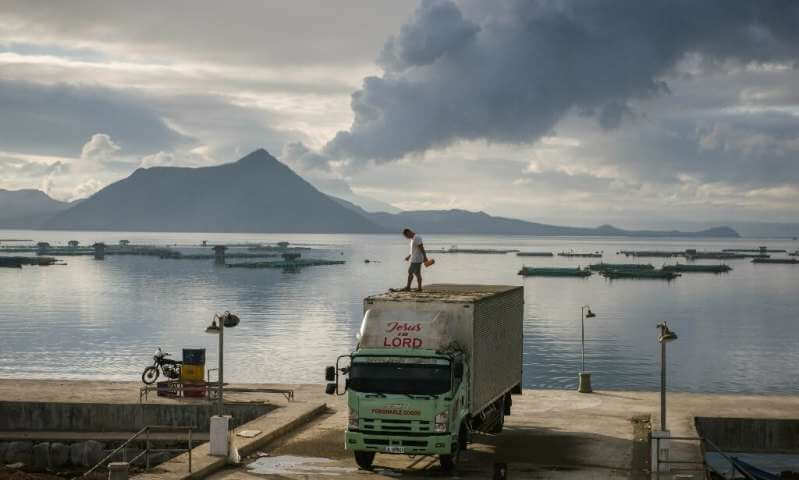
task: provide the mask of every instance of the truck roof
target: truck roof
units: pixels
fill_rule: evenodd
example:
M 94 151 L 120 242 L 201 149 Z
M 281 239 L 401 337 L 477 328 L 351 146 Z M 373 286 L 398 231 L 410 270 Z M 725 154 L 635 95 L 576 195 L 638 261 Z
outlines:
M 422 292 L 409 291 L 411 292 L 391 291 L 369 296 L 364 300 L 369 301 L 377 300 L 382 301 L 411 302 L 451 302 L 455 303 L 476 302 L 488 298 L 502 295 L 515 290 L 524 288 L 520 286 L 493 285 L 451 284 L 432 284 L 424 287 Z

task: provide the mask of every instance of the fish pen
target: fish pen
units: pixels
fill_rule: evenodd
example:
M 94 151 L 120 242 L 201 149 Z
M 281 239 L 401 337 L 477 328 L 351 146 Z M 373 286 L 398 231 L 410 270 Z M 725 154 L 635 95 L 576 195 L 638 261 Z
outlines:
M 427 253 L 448 254 L 504 254 L 518 252 L 520 251 L 517 249 L 485 249 L 469 248 L 463 249 L 453 246 L 452 248 L 446 249 L 426 250 Z
M 654 270 L 654 266 L 650 264 L 621 264 L 601 263 L 596 264 L 591 264 L 588 268 L 593 271 L 601 272 L 605 271 L 628 270 Z
M 342 260 L 310 259 L 302 259 L 300 253 L 283 253 L 283 261 L 251 262 L 245 262 L 226 264 L 231 268 L 270 268 L 290 270 L 294 270 L 306 267 L 315 266 L 340 265 L 347 263 Z
M 517 256 L 530 257 L 551 257 L 555 255 L 551 252 L 517 252 L 516 254 Z
M 561 277 L 587 277 L 593 275 L 590 270 L 580 268 L 556 267 L 528 267 L 524 266 L 518 273 L 518 275 L 525 276 L 538 276 Z
M 716 265 L 687 265 L 678 263 L 674 265 L 664 265 L 662 269 L 666 271 L 681 273 L 726 273 L 732 270 L 731 266 L 722 264 Z
M 680 274 L 675 272 L 660 270 L 614 270 L 610 271 L 601 272 L 601 275 L 609 279 L 655 279 L 672 280 L 680 276 Z
M 599 252 L 591 253 L 587 253 L 565 252 L 560 252 L 557 256 L 567 257 L 590 258 L 600 258 L 604 255 Z
M 775 259 L 771 258 L 754 258 L 751 263 L 766 264 L 799 264 L 799 259 L 793 258 L 779 258 Z
M 681 251 L 641 251 L 623 250 L 617 253 L 630 257 L 643 257 L 662 258 L 666 258 L 678 256 L 685 256 L 687 252 Z
M 24 265 L 43 266 L 57 265 L 60 262 L 55 258 L 38 256 L 34 257 L 18 256 L 0 256 L 0 267 L 9 268 L 20 268 Z
M 214 254 L 185 254 L 178 251 L 168 251 L 160 255 L 159 258 L 164 259 L 200 260 L 206 260 L 215 259 L 216 255 Z M 236 253 L 225 253 L 225 258 L 244 259 L 269 258 L 278 257 L 279 253 L 261 253 L 240 252 Z

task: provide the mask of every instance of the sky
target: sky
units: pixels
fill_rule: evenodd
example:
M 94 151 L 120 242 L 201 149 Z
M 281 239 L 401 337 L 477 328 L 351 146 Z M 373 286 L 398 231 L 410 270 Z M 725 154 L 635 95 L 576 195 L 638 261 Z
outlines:
M 133 2 L 5 0 L 0 8 L 0 189 L 37 188 L 62 201 L 84 198 L 140 168 L 159 166 L 204 166 L 231 162 L 262 146 L 323 191 L 362 203 L 366 208 L 437 209 L 459 208 L 549 223 L 592 226 L 608 223 L 627 228 L 748 221 L 799 222 L 799 1 L 682 0 L 645 2 L 521 0 L 424 0 L 420 1 L 324 0 L 261 1 L 168 0 L 147 6 Z

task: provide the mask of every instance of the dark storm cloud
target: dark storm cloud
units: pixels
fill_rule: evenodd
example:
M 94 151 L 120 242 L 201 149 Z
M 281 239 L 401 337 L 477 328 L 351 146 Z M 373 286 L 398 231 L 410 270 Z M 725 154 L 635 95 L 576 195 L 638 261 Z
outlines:
M 455 4 L 448 2 L 423 1 L 419 8 L 415 11 L 409 23 L 402 26 L 399 35 L 388 39 L 377 62 L 387 71 L 400 72 L 410 67 L 431 64 L 444 55 L 453 53 L 462 48 L 473 40 L 480 29 L 475 23 L 465 20 L 461 12 Z
M 386 70 L 382 77 L 365 77 L 362 89 L 352 95 L 353 124 L 348 131 L 340 131 L 324 150 L 335 158 L 384 162 L 437 147 L 445 147 L 461 139 L 525 144 L 550 133 L 558 121 L 570 111 L 593 112 L 604 128 L 616 128 L 630 111 L 628 102 L 655 97 L 668 91 L 665 80 L 688 54 L 699 55 L 704 63 L 722 66 L 724 62 L 795 62 L 799 48 L 799 1 L 690 0 L 637 2 L 588 0 L 569 2 L 507 0 L 494 2 L 468 1 L 457 4 L 448 0 L 425 0 L 397 36 L 388 41 L 379 59 Z
M 141 96 L 123 91 L 91 86 L 48 85 L 0 80 L 0 144 L 4 150 L 39 155 L 78 156 L 86 142 L 96 133 L 101 132 L 108 135 L 128 154 L 137 154 L 169 149 L 191 140 L 170 128 L 162 119 L 158 112 L 148 106 Z

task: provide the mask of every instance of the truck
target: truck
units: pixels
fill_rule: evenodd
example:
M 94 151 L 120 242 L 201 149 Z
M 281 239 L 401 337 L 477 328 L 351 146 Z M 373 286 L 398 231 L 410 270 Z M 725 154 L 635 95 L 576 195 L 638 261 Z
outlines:
M 519 286 L 436 284 L 425 287 L 423 292 L 388 292 L 365 297 L 363 307 L 363 318 L 354 352 L 337 357 L 336 365 L 326 367 L 327 394 L 347 395 L 348 419 L 345 434 L 345 448 L 353 452 L 356 462 L 363 469 L 370 470 L 376 454 L 437 455 L 442 469 L 448 471 L 454 469 L 475 432 L 498 434 L 503 430 L 504 417 L 511 414 L 512 394 L 522 394 L 522 364 L 524 292 Z

